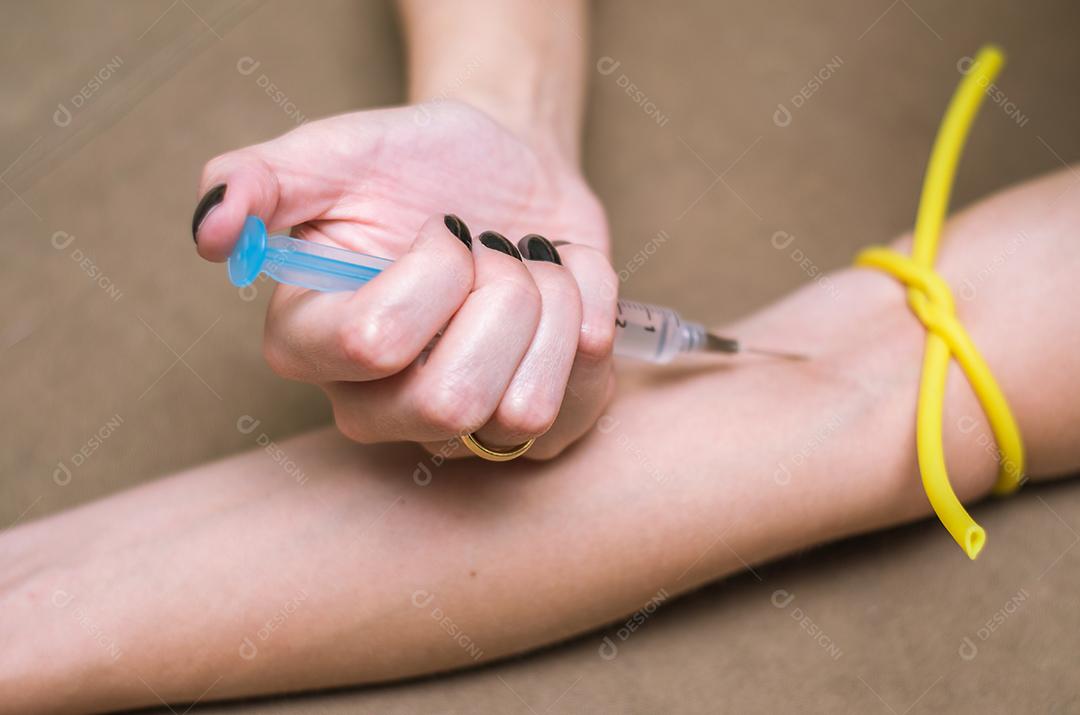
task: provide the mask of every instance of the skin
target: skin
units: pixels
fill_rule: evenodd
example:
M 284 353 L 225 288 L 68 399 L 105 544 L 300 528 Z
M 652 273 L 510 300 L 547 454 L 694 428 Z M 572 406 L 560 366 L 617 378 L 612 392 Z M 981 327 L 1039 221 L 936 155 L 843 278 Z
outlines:
M 394 277 L 368 286 L 378 299 L 279 290 L 267 319 L 267 356 L 280 372 L 328 386 L 342 432 L 363 441 L 453 435 L 448 415 L 416 411 L 433 384 L 385 373 L 384 355 L 408 356 L 419 341 L 385 332 L 380 305 L 406 311 L 439 261 L 460 278 L 429 290 L 455 299 L 453 324 L 428 362 L 452 375 L 480 357 L 454 362 L 456 351 L 489 339 L 488 322 L 533 306 L 535 327 L 512 336 L 520 354 L 500 400 L 513 393 L 524 361 L 544 330 L 548 290 L 566 275 L 476 248 L 470 256 L 437 218 L 456 210 L 474 227 L 572 236 L 576 246 L 560 250 L 581 299 L 577 342 L 560 417 L 530 455 L 552 456 L 586 434 L 557 460 L 502 464 L 431 457 L 409 445 L 360 446 L 329 427 L 279 445 L 306 477 L 300 481 L 258 450 L 184 472 L 0 534 L 0 714 L 87 712 L 380 681 L 468 666 L 558 641 L 632 612 L 661 590 L 674 594 L 808 545 L 923 517 L 930 512 L 915 469 L 914 413 L 923 335 L 892 279 L 869 271 L 843 270 L 724 330 L 754 344 L 782 346 L 814 355 L 802 364 L 747 358 L 691 361 L 665 370 L 624 366 L 618 396 L 592 429 L 608 390 L 603 281 L 607 234 L 601 211 L 576 170 L 583 12 L 579 4 L 446 2 L 402 5 L 409 29 L 412 97 L 426 105 L 337 117 L 209 163 L 203 189 L 226 178 L 229 193 L 199 229 L 199 250 L 206 258 L 222 260 L 245 213 L 255 212 L 276 229 L 299 224 L 304 237 L 400 258 Z M 1080 352 L 1067 342 L 1080 328 L 1078 311 L 1045 309 L 1075 304 L 1080 196 L 1073 174 L 1064 172 L 999 195 L 951 220 L 938 268 L 951 285 L 976 288 L 957 308 L 1012 403 L 1025 439 L 1031 479 L 1049 478 L 1078 468 Z M 967 502 L 988 494 L 997 459 L 978 439 L 990 432 L 965 381 L 954 369 L 946 401 L 945 443 L 952 484 Z M 502 416 L 485 423 L 480 433 L 490 440 L 522 428 Z M 480 652 L 463 647 L 432 614 L 437 607 Z M 358 403 L 375 399 L 392 419 L 376 425 Z M 512 303 L 470 300 L 494 292 L 513 280 Z M 495 59 L 467 69 L 479 37 Z M 571 335 L 576 316 L 563 313 L 549 334 Z M 439 444 L 437 455 L 462 453 L 453 441 Z M 408 314 L 432 330 L 438 315 Z
M 409 50 L 411 106 L 348 114 L 306 124 L 277 139 L 216 157 L 205 166 L 198 193 L 226 183 L 225 201 L 206 216 L 197 232 L 199 254 L 212 261 L 226 259 L 248 214 L 259 215 L 271 230 L 289 231 L 298 237 L 397 260 L 395 264 L 356 294 L 326 294 L 278 285 L 266 317 L 265 355 L 272 368 L 284 377 L 320 385 L 331 400 L 341 432 L 358 443 L 414 440 L 441 454 L 469 456 L 456 436 L 471 432 L 487 446 L 504 450 L 538 436 L 528 459 L 551 459 L 590 429 L 611 396 L 615 305 L 618 281 L 610 265 L 607 218 L 578 167 L 582 113 L 584 9 L 581 0 L 546 2 L 414 1 L 401 3 Z M 562 263 L 517 259 L 486 246 L 477 237 L 486 229 L 505 234 L 513 244 L 528 233 L 570 243 L 556 248 Z M 445 227 L 444 215 L 453 213 L 472 229 L 472 252 Z M 438 334 L 440 339 L 428 357 L 420 354 Z
M 915 466 L 914 413 L 924 332 L 907 309 L 903 289 L 887 276 L 866 270 L 842 270 L 725 329 L 761 344 L 783 344 L 814 355 L 804 363 L 714 358 L 666 370 L 620 369 L 620 393 L 591 434 L 556 461 L 495 464 L 474 460 L 436 461 L 407 446 L 360 447 L 328 428 L 280 444 L 307 476 L 301 483 L 259 450 L 178 474 L 0 534 L 0 643 L 0 713 L 66 713 L 249 695 L 379 681 L 462 667 L 555 642 L 633 612 L 661 590 L 676 593 L 808 545 L 924 517 L 930 512 Z M 1029 479 L 1047 479 L 1079 468 L 1080 352 L 1067 342 L 1080 331 L 1080 312 L 1043 308 L 1074 304 L 1079 257 L 1080 186 L 1067 170 L 997 195 L 950 220 L 937 269 L 958 291 L 958 313 L 1007 394 L 1026 442 Z M 979 439 L 990 434 L 968 385 L 954 367 L 946 394 L 945 443 L 952 484 L 965 502 L 984 498 L 995 479 L 996 457 Z M 438 607 L 475 648 L 465 648 L 431 614 Z

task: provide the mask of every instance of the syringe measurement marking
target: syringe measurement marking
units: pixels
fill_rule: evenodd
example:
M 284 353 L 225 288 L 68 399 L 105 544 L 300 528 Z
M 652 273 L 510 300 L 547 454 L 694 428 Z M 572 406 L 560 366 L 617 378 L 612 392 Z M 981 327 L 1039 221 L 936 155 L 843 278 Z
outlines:
M 655 333 L 658 329 L 654 323 L 650 305 L 628 300 L 619 300 L 617 303 L 617 312 L 621 316 L 623 312 L 623 306 L 641 311 L 642 309 L 646 314 L 648 324 L 635 324 L 635 327 L 639 327 L 645 332 Z M 628 320 L 616 317 L 615 323 L 618 328 L 626 329 L 630 326 Z

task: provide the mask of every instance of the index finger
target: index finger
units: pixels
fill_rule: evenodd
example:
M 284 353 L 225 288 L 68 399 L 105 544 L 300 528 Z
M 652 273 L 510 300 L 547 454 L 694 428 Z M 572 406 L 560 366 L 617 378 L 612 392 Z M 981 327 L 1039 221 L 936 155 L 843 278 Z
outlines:
M 461 220 L 451 215 L 432 217 L 421 228 L 410 250 L 356 292 L 330 294 L 292 289 L 276 291 L 267 316 L 264 349 L 267 360 L 277 373 L 304 382 L 361 381 L 380 379 L 399 372 L 412 363 L 461 306 L 473 287 L 473 266 L 468 229 Z

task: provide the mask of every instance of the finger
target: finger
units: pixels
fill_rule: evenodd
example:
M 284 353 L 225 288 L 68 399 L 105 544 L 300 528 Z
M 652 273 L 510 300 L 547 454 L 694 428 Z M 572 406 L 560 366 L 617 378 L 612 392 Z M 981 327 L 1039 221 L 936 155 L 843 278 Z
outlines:
M 614 360 L 610 358 L 599 360 L 579 354 L 575 359 L 566 390 L 562 411 L 550 430 L 538 439 L 525 456 L 534 459 L 552 459 L 587 433 L 601 416 L 613 397 L 615 385 Z
M 526 455 L 534 459 L 550 459 L 583 436 L 594 424 L 610 401 L 615 387 L 613 356 L 618 278 L 605 255 L 600 251 L 584 245 L 564 244 L 558 247 L 563 263 L 574 277 L 582 297 L 582 323 L 574 362 L 567 386 L 562 411 L 551 429 L 538 440 Z
M 563 264 L 574 277 L 580 290 L 582 307 L 581 333 L 578 341 L 578 354 L 597 361 L 601 361 L 610 357 L 614 346 L 619 280 L 608 258 L 603 252 L 585 245 L 563 243 L 557 247 Z
M 314 383 L 375 380 L 398 373 L 412 363 L 461 306 L 473 287 L 473 261 L 470 251 L 472 241 L 467 226 L 454 215 L 432 217 L 424 223 L 410 249 L 370 282 L 353 293 L 321 293 L 313 291 L 276 290 L 267 315 L 263 352 L 275 372 L 290 379 Z
M 302 127 L 272 141 L 223 154 L 209 161 L 203 169 L 199 190 L 200 199 L 192 218 L 192 232 L 200 255 L 209 260 L 222 261 L 228 257 L 248 215 L 255 215 L 262 219 L 270 231 L 284 229 L 323 215 L 336 201 L 337 182 L 319 178 L 314 156 L 305 137 L 311 127 Z M 361 160 L 363 150 L 354 148 Z
M 495 232 L 485 232 L 474 241 L 474 288 L 449 323 L 429 355 L 393 377 L 366 383 L 341 383 L 325 386 L 334 404 L 335 419 L 341 431 L 356 441 L 367 442 L 402 440 L 421 442 L 445 440 L 478 429 L 491 418 L 531 342 L 540 318 L 541 302 L 540 292 L 513 245 Z
M 477 431 L 475 437 L 482 443 L 495 449 L 510 448 L 547 432 L 559 415 L 577 347 L 582 315 L 581 298 L 574 276 L 562 266 L 558 250 L 544 237 L 533 234 L 523 238 L 518 245 L 541 296 L 541 312 L 539 324 L 527 351 L 517 368 L 490 421 Z
M 582 316 L 576 351 L 560 414 L 549 431 L 538 439 L 526 456 L 536 459 L 546 459 L 555 456 L 589 430 L 610 400 L 614 387 L 613 356 L 618 278 L 604 253 L 588 246 L 559 242 L 556 246 L 562 265 L 573 275 L 581 298 Z M 473 455 L 459 442 L 433 441 L 423 446 L 431 452 L 446 457 L 468 457 Z

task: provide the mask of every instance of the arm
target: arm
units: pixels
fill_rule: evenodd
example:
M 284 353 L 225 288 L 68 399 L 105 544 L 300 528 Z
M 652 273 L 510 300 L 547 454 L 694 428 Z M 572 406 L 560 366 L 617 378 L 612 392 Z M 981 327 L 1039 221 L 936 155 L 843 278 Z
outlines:
M 408 28 L 409 96 L 411 102 L 435 102 L 451 99 L 462 100 L 480 108 L 522 136 L 561 153 L 570 163 L 578 162 L 584 95 L 584 85 L 586 14 L 583 0 L 560 0 L 553 2 L 515 0 L 493 3 L 482 0 L 400 0 L 401 13 Z
M 914 468 L 913 419 L 923 332 L 905 306 L 902 288 L 874 272 L 845 269 L 730 328 L 749 341 L 808 350 L 816 357 L 804 365 L 751 360 L 624 374 L 625 388 L 589 438 L 555 462 L 505 464 L 434 461 L 409 447 L 361 448 L 324 429 L 281 445 L 306 476 L 301 484 L 259 450 L 183 473 L 0 535 L 0 642 L 14 646 L 0 649 L 0 712 L 67 712 L 153 704 L 158 694 L 172 701 L 235 696 L 376 681 L 470 665 L 568 637 L 634 610 L 662 589 L 673 595 L 738 569 L 812 544 L 925 516 L 930 511 Z M 1080 254 L 1072 238 L 1080 226 L 1080 204 L 1071 174 L 1061 173 L 998 196 L 951 220 L 938 267 L 958 292 L 959 313 L 1012 401 L 1028 449 L 1032 478 L 1050 477 L 1079 467 L 1080 351 L 1061 342 L 1080 333 L 1080 313 L 1046 308 L 1073 301 Z M 954 372 L 946 402 L 946 446 L 953 484 L 965 501 L 984 497 L 994 480 L 995 458 L 973 438 L 988 429 L 965 382 Z

